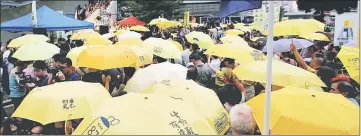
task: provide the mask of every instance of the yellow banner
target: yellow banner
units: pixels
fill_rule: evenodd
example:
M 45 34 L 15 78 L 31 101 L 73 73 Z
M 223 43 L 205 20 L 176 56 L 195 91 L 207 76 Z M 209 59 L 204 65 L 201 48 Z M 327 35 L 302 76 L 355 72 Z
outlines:
M 187 26 L 189 26 L 189 18 L 190 12 L 184 12 L 184 24 L 185 28 Z

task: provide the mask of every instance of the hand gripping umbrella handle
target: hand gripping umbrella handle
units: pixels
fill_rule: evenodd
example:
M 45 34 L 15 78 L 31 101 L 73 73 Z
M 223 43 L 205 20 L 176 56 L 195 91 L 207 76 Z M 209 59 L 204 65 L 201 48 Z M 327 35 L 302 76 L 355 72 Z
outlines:
M 64 128 L 65 132 L 65 135 L 69 135 L 67 132 L 67 123 L 70 118 L 71 118 L 72 114 L 69 114 L 68 118 L 65 122 Z

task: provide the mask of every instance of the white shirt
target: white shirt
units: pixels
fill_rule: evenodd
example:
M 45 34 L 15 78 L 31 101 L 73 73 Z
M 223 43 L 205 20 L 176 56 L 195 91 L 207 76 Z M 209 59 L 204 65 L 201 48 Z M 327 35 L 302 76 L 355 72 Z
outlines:
M 191 53 L 190 49 L 186 49 L 181 52 L 182 61 L 182 65 L 185 65 L 189 63 L 190 62 L 189 57 L 190 56 L 192 52 Z
M 220 70 L 220 66 L 221 62 L 219 59 L 215 59 L 211 60 L 210 64 L 212 67 L 213 68 L 217 70 Z M 216 73 L 214 70 L 212 73 L 212 77 L 216 77 Z

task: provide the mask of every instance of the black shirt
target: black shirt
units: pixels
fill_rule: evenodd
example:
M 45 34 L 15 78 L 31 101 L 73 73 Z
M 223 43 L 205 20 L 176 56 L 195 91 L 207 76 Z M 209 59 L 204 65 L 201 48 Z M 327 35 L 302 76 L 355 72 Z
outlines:
M 86 82 L 97 83 L 102 83 L 102 74 L 99 72 L 92 72 L 88 73 L 84 74 L 84 75 L 82 79 L 82 81 Z
M 32 121 L 24 119 L 23 122 L 24 123 L 19 124 L 19 122 L 14 118 L 9 118 L 5 120 L 3 126 L 4 124 L 4 135 L 30 135 L 31 133 L 31 129 L 34 127 L 34 123 Z M 13 131 L 11 131 L 11 129 L 10 125 L 13 125 L 17 127 L 17 129 Z

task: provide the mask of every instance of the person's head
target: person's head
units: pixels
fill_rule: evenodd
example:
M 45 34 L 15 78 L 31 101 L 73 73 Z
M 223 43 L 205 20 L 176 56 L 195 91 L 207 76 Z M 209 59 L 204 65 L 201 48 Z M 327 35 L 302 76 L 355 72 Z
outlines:
M 195 66 L 196 66 L 202 63 L 201 58 L 202 60 L 201 53 L 196 51 L 197 52 L 193 52 L 190 56 L 189 59 L 192 61 Z
M 189 67 L 188 65 L 187 78 L 188 79 L 195 81 L 198 76 L 198 72 L 195 66 L 194 65 L 190 65 Z
M 214 59 L 218 59 L 220 57 L 212 55 L 211 57 L 212 61 Z
M 191 47 L 191 43 L 187 42 L 185 42 L 185 46 L 183 46 L 187 49 L 190 49 Z
M 252 108 L 249 106 L 245 104 L 237 104 L 231 108 L 229 115 L 230 115 L 230 123 L 231 127 L 232 135 L 252 135 L 254 132 L 257 126 L 256 122 L 252 114 Z
M 191 44 L 191 48 L 192 52 L 198 51 L 200 49 L 198 45 L 199 44 Z
M 42 135 L 43 127 L 44 126 L 39 125 L 34 126 L 31 130 L 31 134 L 34 135 Z
M 326 84 L 327 88 L 323 88 L 325 92 L 326 91 L 329 91 L 329 89 L 331 86 L 332 78 L 336 77 L 336 73 L 332 68 L 325 66 L 321 66 L 316 69 L 317 73 L 317 77 L 318 75 L 322 81 Z
M 231 84 L 226 84 L 226 85 L 218 89 L 217 94 L 217 95 L 219 98 L 221 103 L 224 104 L 228 103 L 227 104 L 232 106 L 240 103 L 242 99 L 242 95 L 240 91 L 238 88 Z
M 229 68 L 233 69 L 235 65 L 235 60 L 230 58 L 226 58 L 222 61 L 224 61 L 224 65 L 228 68 Z
M 321 57 L 314 57 L 311 61 L 309 66 L 314 69 L 316 69 L 324 63 L 324 59 Z
M 59 63 L 59 66 L 61 70 L 62 68 L 62 72 L 66 75 L 68 75 L 72 73 L 73 71 L 72 64 L 72 60 L 68 58 L 62 58 Z
M 36 61 L 35 61 L 33 65 L 34 69 L 34 73 L 36 77 L 42 77 L 46 75 L 47 73 L 47 68 L 48 68 L 45 62 L 40 60 Z
M 162 63 L 167 61 L 167 59 L 154 55 L 153 60 L 153 64 L 155 64 Z
M 324 55 L 325 60 L 328 61 L 333 61 L 335 58 L 336 57 L 336 53 L 331 51 L 327 51 Z
M 357 92 L 356 88 L 351 85 L 351 84 L 346 81 L 338 81 L 334 83 L 332 83 L 330 92 L 333 93 L 340 94 L 347 98 L 351 98 L 355 97 L 355 96 Z
M 84 44 L 84 42 L 80 40 L 76 40 L 75 43 L 76 46 L 79 47 L 83 46 Z
M 60 53 L 53 55 L 52 59 L 54 60 L 53 65 L 53 66 L 58 67 L 59 65 L 60 60 L 63 58 L 65 58 L 65 55 L 64 55 Z
M 21 71 L 25 69 L 26 67 L 27 69 L 27 67 L 29 63 L 28 63 L 24 61 L 17 60 L 15 63 L 15 67 L 19 70 Z
M 214 27 L 220 27 L 220 23 L 219 22 L 215 22 L 214 25 Z

